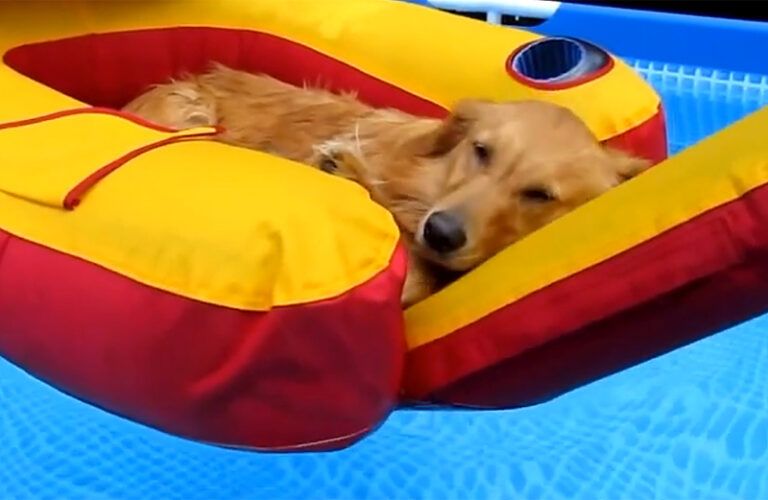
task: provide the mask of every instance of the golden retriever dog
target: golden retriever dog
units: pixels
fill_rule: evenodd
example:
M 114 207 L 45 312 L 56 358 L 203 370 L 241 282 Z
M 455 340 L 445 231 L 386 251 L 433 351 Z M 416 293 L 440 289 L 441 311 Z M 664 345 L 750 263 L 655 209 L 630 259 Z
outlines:
M 458 102 L 444 120 L 418 117 L 397 110 L 372 108 L 350 94 L 337 94 L 321 88 L 298 88 L 265 75 L 247 73 L 215 64 L 208 72 L 154 86 L 125 106 L 124 110 L 165 126 L 177 128 L 217 124 L 224 128 L 218 139 L 229 144 L 259 150 L 302 162 L 358 182 L 370 192 L 373 199 L 392 212 L 412 255 L 402 299 L 406 307 L 437 291 L 446 275 L 451 277 L 470 270 L 509 245 L 648 168 L 649 162 L 602 146 L 581 120 L 565 107 L 534 100 L 497 103 L 472 98 Z

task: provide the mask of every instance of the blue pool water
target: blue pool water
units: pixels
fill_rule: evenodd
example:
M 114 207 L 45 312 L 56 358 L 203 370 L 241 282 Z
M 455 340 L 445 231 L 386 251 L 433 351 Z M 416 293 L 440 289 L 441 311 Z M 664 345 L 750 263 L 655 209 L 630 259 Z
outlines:
M 64 396 L 0 359 L 0 498 L 185 499 L 450 499 L 485 498 L 683 499 L 768 498 L 768 316 L 762 317 L 577 390 L 540 406 L 504 412 L 435 411 L 398 411 L 377 432 L 352 448 L 335 454 L 263 455 L 214 448 L 174 438 L 113 416 Z M 686 147 L 768 102 L 768 76 L 629 59 L 632 64 L 660 91 L 667 111 L 673 152 Z

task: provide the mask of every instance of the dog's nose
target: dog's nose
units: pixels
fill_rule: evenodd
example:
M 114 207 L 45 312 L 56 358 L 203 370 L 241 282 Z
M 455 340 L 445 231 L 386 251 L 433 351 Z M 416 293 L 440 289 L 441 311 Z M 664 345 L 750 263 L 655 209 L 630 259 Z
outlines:
M 425 222 L 423 233 L 424 240 L 431 249 L 441 254 L 449 253 L 460 248 L 466 243 L 467 239 L 462 222 L 459 218 L 449 212 L 441 211 L 430 215 Z

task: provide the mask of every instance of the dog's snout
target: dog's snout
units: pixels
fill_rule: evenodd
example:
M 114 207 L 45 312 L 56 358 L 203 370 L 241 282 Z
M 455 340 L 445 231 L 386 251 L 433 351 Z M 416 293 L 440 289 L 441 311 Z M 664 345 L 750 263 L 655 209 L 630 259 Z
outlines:
M 433 250 L 441 254 L 445 254 L 459 249 L 466 243 L 467 238 L 462 221 L 455 215 L 449 212 L 443 211 L 431 214 L 425 222 L 423 232 L 423 238 L 427 245 Z

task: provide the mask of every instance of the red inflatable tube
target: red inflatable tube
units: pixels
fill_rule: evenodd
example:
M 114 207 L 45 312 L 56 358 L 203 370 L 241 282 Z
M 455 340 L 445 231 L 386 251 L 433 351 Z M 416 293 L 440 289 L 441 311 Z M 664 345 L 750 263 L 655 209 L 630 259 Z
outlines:
M 378 425 L 395 406 L 401 380 L 405 347 L 399 293 L 407 261 L 401 248 L 395 253 L 390 267 L 368 282 L 332 300 L 259 312 L 241 311 L 198 302 L 148 287 L 94 265 L 0 232 L 0 351 L 10 360 L 65 392 L 128 418 L 183 437 L 216 444 L 274 451 L 339 449 L 359 440 Z
M 768 234 L 762 221 L 768 220 L 768 187 L 762 186 L 733 201 L 713 209 L 620 254 L 540 290 L 452 334 L 449 338 L 410 351 L 405 383 L 407 397 L 439 403 L 496 408 L 518 407 L 542 402 L 587 383 L 696 340 L 763 313 L 768 306 Z M 488 338 L 487 331 L 497 332 L 493 341 Z M 459 360 L 453 353 L 462 353 Z

